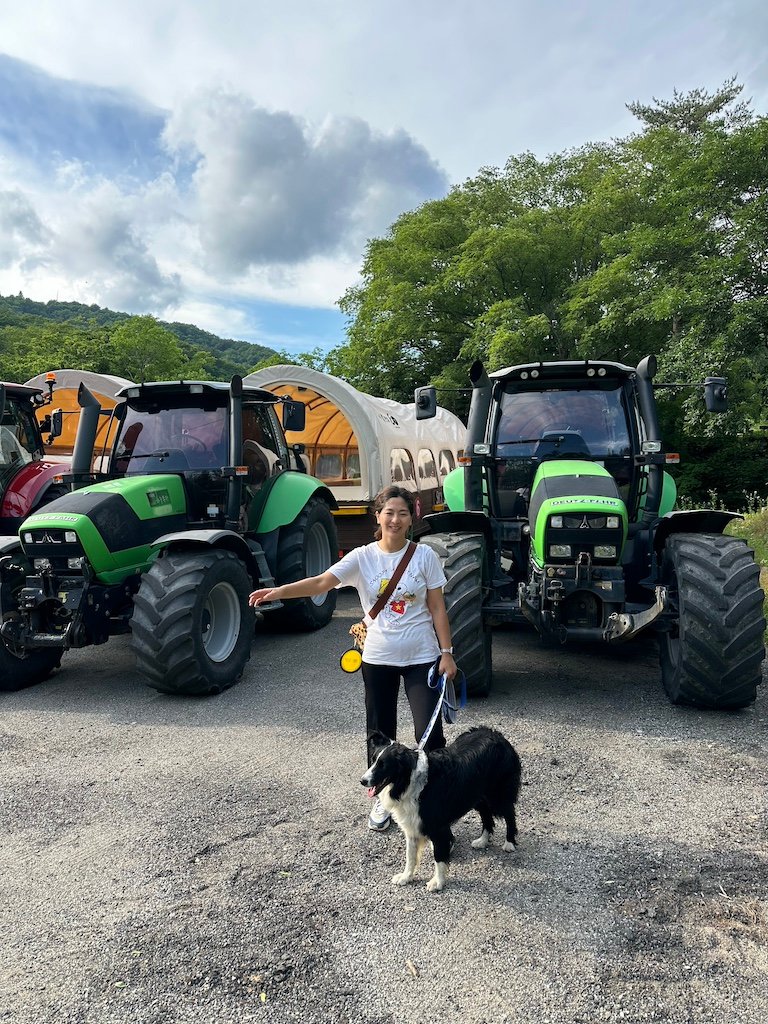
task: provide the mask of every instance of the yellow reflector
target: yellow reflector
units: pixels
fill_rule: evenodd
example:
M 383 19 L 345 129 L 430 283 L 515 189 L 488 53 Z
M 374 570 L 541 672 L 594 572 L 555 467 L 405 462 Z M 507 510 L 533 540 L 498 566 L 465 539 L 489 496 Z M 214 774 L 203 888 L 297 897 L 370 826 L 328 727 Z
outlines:
M 337 509 L 333 509 L 331 513 L 335 516 L 360 516 L 368 514 L 368 505 L 364 506 L 343 506 Z
M 362 663 L 362 656 L 359 650 L 352 648 L 344 652 L 340 658 L 340 666 L 343 671 L 350 674 L 359 670 Z

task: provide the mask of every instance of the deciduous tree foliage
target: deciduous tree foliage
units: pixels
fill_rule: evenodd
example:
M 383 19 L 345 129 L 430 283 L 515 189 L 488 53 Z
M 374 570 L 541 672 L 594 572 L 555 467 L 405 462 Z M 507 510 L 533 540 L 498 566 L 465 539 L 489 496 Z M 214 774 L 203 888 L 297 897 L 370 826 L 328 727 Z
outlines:
M 339 304 L 349 318 L 349 341 L 333 354 L 337 371 L 363 389 L 407 401 L 415 385 L 432 382 L 444 387 L 465 387 L 470 362 L 480 356 L 491 369 L 531 359 L 603 357 L 633 364 L 649 352 L 659 356 L 660 379 L 691 383 L 710 373 L 729 377 L 732 412 L 704 422 L 700 393 L 684 389 L 669 394 L 665 416 L 673 432 L 683 415 L 690 431 L 747 432 L 766 418 L 768 339 L 768 120 L 739 100 L 741 87 L 732 79 L 713 95 L 698 89 L 651 105 L 629 104 L 641 123 L 636 135 L 601 146 L 589 145 L 541 160 L 529 153 L 510 158 L 503 169 L 485 169 L 445 197 L 399 217 L 386 237 L 369 242 L 359 285 L 346 293 Z M 445 404 L 457 405 L 446 392 Z

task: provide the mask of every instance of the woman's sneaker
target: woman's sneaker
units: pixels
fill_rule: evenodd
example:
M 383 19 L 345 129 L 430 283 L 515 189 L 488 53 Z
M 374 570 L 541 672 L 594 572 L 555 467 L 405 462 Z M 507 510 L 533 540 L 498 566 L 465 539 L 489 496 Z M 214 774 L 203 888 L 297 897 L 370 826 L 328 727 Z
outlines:
M 389 826 L 391 818 L 389 812 L 386 811 L 378 798 L 376 798 L 371 811 L 369 815 L 367 824 L 370 830 L 380 832 L 386 830 Z

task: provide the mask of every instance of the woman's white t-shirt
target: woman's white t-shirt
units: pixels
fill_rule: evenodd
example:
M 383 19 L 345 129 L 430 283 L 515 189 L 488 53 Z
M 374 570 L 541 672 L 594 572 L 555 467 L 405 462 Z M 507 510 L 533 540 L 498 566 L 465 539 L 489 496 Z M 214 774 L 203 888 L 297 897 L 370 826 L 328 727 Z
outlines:
M 384 607 L 368 626 L 363 659 L 369 664 L 403 666 L 433 662 L 439 655 L 439 647 L 431 615 L 426 602 L 427 591 L 442 588 L 447 581 L 438 558 L 433 549 L 417 543 L 416 550 Z M 352 586 L 357 590 L 365 615 L 373 608 L 380 593 L 385 589 L 406 549 L 386 554 L 376 542 L 353 549 L 329 569 L 342 586 Z

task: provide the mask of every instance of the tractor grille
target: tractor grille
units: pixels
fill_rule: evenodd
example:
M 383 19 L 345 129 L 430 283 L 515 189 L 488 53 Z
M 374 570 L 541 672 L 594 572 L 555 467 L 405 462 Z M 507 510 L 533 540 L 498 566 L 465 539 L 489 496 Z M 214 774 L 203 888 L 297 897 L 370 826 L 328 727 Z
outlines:
M 610 517 L 602 513 L 581 512 L 550 516 L 545 533 L 545 562 L 554 564 L 573 561 L 582 553 L 588 554 L 594 563 L 607 565 L 616 563 L 621 553 L 623 534 L 622 521 L 615 516 Z M 608 526 L 608 518 L 618 520 L 619 526 Z M 556 526 L 552 523 L 563 524 Z
M 25 554 L 37 569 L 45 567 L 41 563 L 46 562 L 57 572 L 70 572 L 78 570 L 85 554 L 77 534 L 73 530 L 59 529 L 22 529 L 20 534 Z

